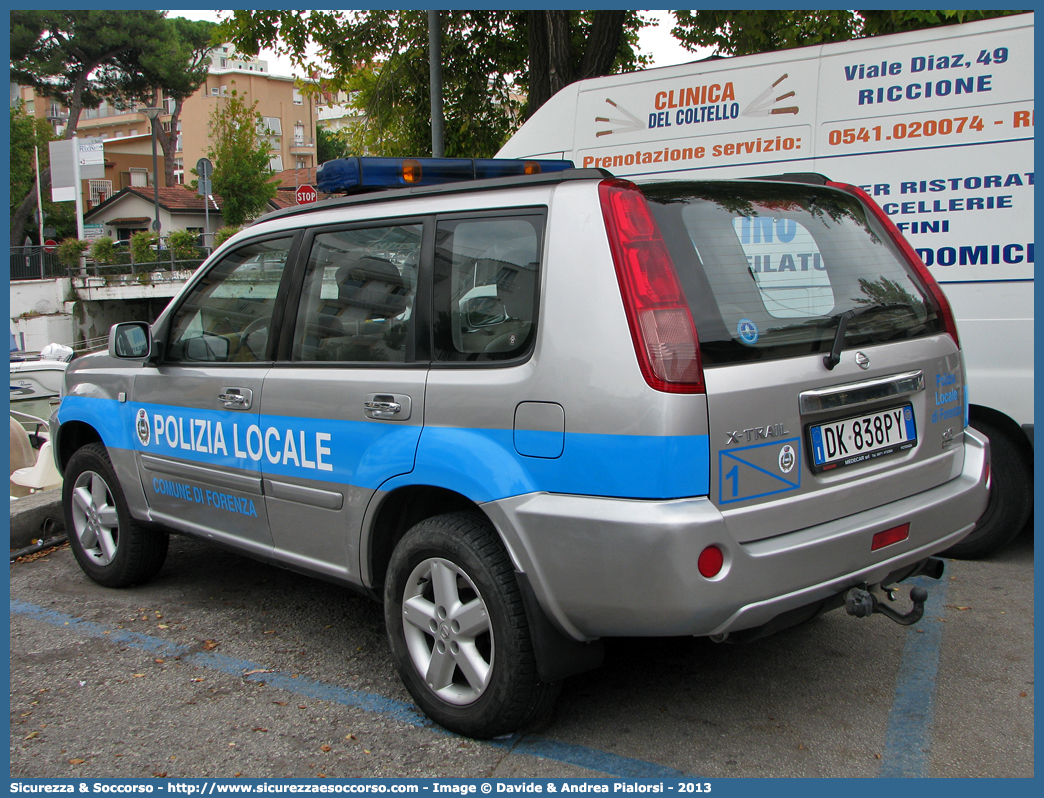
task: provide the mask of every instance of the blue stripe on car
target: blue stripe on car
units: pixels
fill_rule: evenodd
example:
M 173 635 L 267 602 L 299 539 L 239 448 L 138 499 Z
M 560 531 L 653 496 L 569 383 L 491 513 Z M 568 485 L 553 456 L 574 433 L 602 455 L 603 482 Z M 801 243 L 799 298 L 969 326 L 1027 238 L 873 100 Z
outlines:
M 516 450 L 513 430 L 409 426 L 377 421 L 356 421 L 250 414 L 67 395 L 58 414 L 61 424 L 77 419 L 95 426 L 107 446 L 148 452 L 199 463 L 269 475 L 289 476 L 384 490 L 406 484 L 433 485 L 455 490 L 480 503 L 533 492 L 546 492 L 648 499 L 664 499 L 706 495 L 709 489 L 709 440 L 707 436 L 655 436 L 566 433 L 560 456 L 551 458 L 520 455 Z M 145 410 L 149 428 L 140 436 L 134 423 L 140 408 Z

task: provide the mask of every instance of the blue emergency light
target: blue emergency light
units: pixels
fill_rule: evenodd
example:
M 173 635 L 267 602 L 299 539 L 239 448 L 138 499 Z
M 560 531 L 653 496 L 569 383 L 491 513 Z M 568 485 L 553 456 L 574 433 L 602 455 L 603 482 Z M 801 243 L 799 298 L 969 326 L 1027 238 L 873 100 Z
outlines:
M 413 186 L 429 186 L 461 181 L 556 172 L 574 168 L 573 162 L 568 160 L 470 159 L 442 158 L 405 158 L 351 157 L 328 161 L 319 165 L 316 178 L 319 191 L 326 193 L 355 193 Z

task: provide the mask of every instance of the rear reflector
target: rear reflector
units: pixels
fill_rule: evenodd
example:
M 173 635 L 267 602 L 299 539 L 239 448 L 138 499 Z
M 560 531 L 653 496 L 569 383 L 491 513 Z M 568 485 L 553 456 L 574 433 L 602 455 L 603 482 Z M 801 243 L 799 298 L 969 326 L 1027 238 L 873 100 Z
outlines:
M 871 549 L 873 551 L 898 542 L 908 539 L 910 524 L 905 522 L 905 524 L 873 534 Z
M 940 286 L 913 247 L 902 234 L 891 219 L 877 203 L 862 189 L 853 185 L 828 181 L 827 186 L 840 189 L 859 198 L 884 227 L 896 245 L 904 255 L 918 277 L 937 303 L 945 331 L 949 334 L 959 349 L 960 347 L 956 323 L 949 303 Z
M 698 569 L 702 576 L 706 578 L 712 578 L 720 572 L 723 564 L 723 553 L 718 547 L 713 545 L 704 549 L 699 556 L 698 561 Z
M 665 243 L 643 195 L 633 184 L 619 180 L 605 180 L 599 186 L 602 211 L 627 317 L 640 369 L 648 384 L 656 390 L 673 393 L 705 393 L 696 331 L 690 310 Z

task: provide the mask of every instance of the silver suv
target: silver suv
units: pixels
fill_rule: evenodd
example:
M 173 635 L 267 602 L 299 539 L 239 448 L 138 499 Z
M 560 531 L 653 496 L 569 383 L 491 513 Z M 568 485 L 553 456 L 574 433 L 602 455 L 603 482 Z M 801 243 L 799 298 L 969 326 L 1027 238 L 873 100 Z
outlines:
M 268 215 L 217 249 L 153 325 L 126 322 L 112 328 L 108 351 L 74 360 L 53 428 L 72 548 L 85 573 L 102 585 L 123 586 L 149 579 L 163 566 L 169 533 L 197 535 L 268 561 L 342 583 L 384 602 L 388 637 L 401 678 L 424 712 L 449 729 L 480 738 L 521 728 L 551 708 L 563 678 L 598 665 L 605 637 L 691 635 L 743 641 L 841 607 L 910 624 L 923 612 L 924 587 L 915 587 L 907 613 L 890 606 L 894 584 L 917 574 L 942 575 L 937 554 L 969 533 L 988 502 L 989 456 L 986 439 L 967 428 L 968 402 L 957 332 L 945 296 L 893 225 L 864 193 L 811 174 L 756 180 L 635 185 L 565 163 L 348 160 L 323 165 L 323 190 L 385 188 Z

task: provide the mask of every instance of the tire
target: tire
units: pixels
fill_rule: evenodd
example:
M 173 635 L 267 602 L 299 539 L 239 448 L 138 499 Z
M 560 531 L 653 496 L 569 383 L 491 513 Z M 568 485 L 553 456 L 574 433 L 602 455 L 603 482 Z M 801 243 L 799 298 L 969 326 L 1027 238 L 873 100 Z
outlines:
M 63 485 L 63 509 L 68 538 L 74 554 L 82 570 L 94 581 L 106 587 L 123 587 L 148 581 L 161 569 L 167 553 L 169 537 L 165 532 L 139 524 L 131 517 L 126 500 L 105 446 L 99 442 L 82 446 L 73 454 L 65 470 Z
M 463 512 L 432 517 L 412 527 L 396 546 L 389 563 L 385 585 L 385 617 L 394 663 L 406 687 L 425 714 L 447 729 L 474 738 L 488 738 L 514 732 L 548 714 L 561 686 L 540 682 L 524 605 L 512 565 L 495 532 L 484 519 Z
M 973 426 L 989 438 L 991 453 L 991 492 L 987 507 L 973 531 L 961 541 L 943 552 L 942 556 L 960 559 L 974 559 L 987 556 L 999 550 L 1008 543 L 1024 528 L 1032 509 L 1032 479 L 1031 466 L 1017 444 L 998 428 L 986 422 L 974 421 Z

